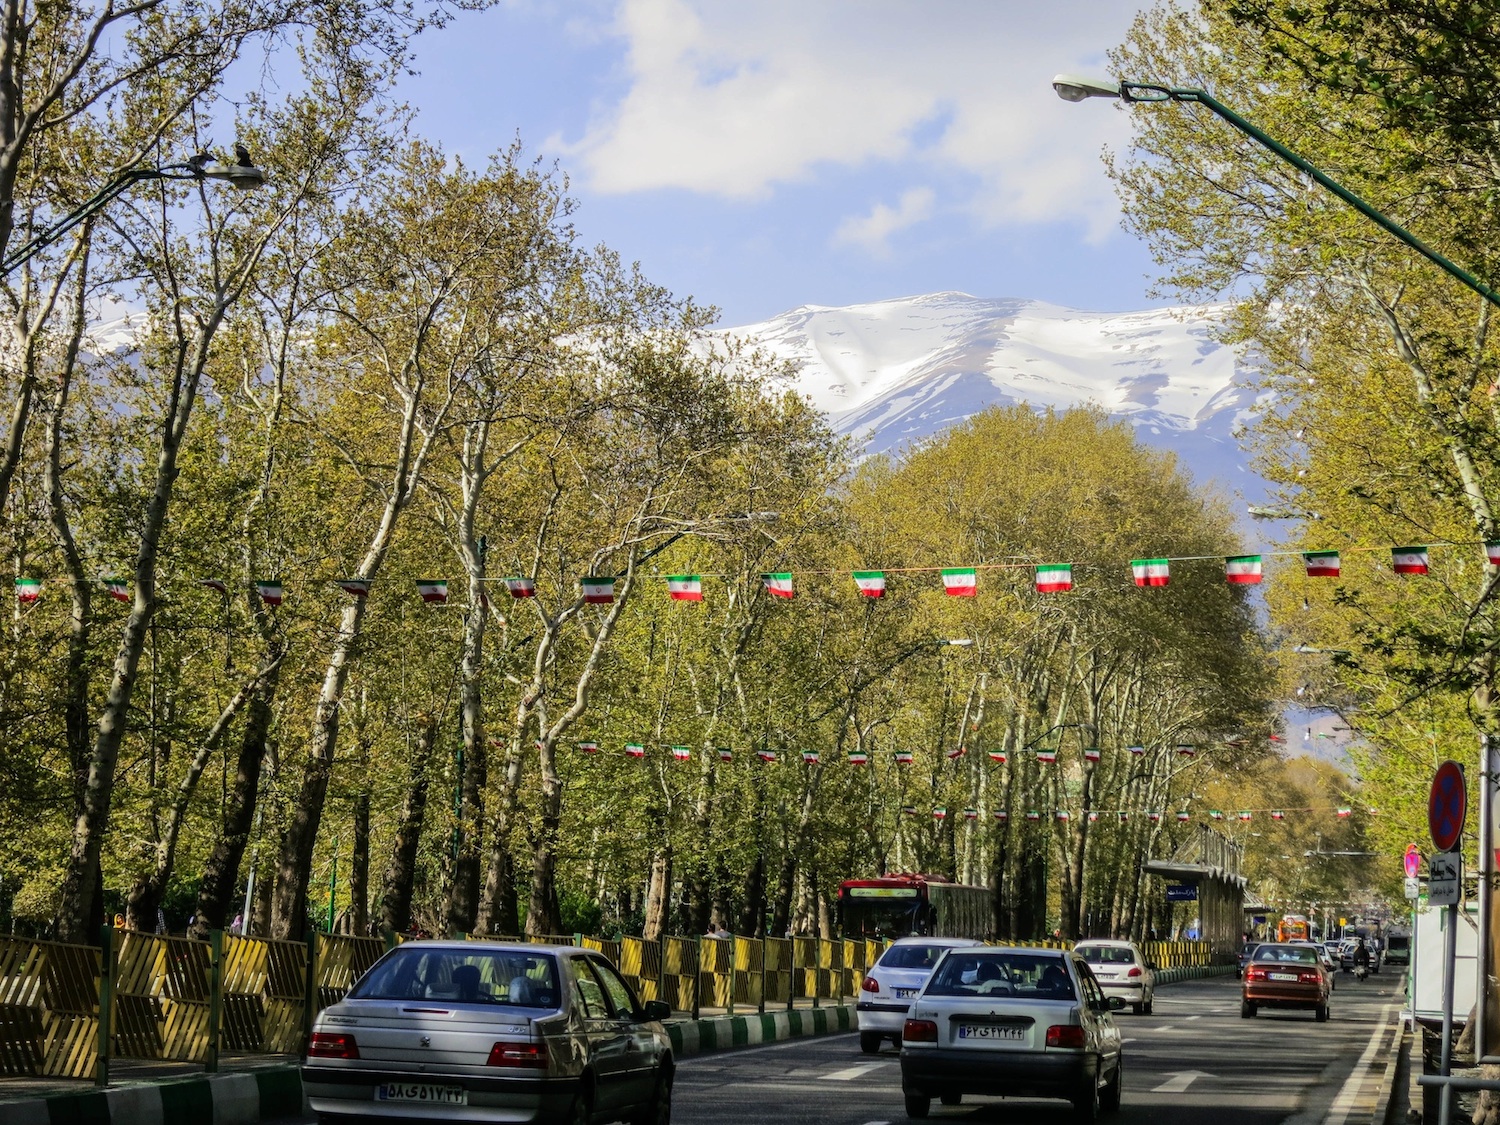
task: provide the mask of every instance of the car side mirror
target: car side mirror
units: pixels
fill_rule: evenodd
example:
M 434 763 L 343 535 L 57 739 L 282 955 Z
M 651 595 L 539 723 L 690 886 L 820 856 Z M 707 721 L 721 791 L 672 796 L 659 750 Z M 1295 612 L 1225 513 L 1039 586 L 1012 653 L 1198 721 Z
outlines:
M 1120 1011 L 1125 1008 L 1126 1002 L 1124 998 L 1117 996 L 1108 997 L 1107 1004 L 1109 1011 Z
M 660 1000 L 646 1000 L 642 1007 L 642 1017 L 644 1021 L 664 1021 L 670 1018 L 672 1010 L 669 1004 Z

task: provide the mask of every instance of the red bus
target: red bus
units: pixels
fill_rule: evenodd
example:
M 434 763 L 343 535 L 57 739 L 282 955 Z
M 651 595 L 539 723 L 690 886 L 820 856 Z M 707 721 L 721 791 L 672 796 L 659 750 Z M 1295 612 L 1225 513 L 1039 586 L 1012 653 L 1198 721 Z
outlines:
M 877 878 L 848 880 L 840 884 L 838 898 L 841 931 L 845 938 L 895 938 L 913 935 L 982 938 L 994 935 L 994 895 L 988 887 L 961 885 L 942 876 L 900 873 Z

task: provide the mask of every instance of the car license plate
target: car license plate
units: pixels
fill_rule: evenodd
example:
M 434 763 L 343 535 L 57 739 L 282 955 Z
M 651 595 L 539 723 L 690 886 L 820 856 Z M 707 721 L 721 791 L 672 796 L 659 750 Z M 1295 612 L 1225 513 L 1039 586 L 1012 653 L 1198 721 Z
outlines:
M 378 1086 L 376 1100 L 383 1101 L 421 1102 L 456 1105 L 467 1105 L 467 1090 L 462 1087 L 412 1083 L 387 1083 Z
M 1293 973 L 1284 973 L 1272 972 L 1268 974 L 1268 979 L 1275 981 L 1295 982 L 1299 979 L 1297 974 Z
M 958 1028 L 958 1039 L 1014 1040 L 1018 1041 L 1024 1039 L 1024 1030 L 1019 1027 L 987 1024 L 975 1024 L 959 1023 Z
M 920 990 L 919 988 L 894 988 L 894 995 L 896 999 L 908 999 L 916 997 Z

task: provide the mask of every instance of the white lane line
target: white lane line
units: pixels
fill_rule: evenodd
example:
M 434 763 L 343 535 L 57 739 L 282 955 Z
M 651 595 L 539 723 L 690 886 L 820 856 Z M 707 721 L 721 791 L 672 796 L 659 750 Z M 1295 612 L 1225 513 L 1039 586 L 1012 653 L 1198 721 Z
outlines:
M 892 1065 L 888 1060 L 864 1063 L 838 1071 L 821 1075 L 822 1080 L 843 1081 L 850 1081 L 860 1078 L 872 1071 Z
M 1324 1125 L 1343 1125 L 1353 1108 L 1370 1070 L 1370 1065 L 1387 1033 L 1394 1028 L 1397 1035 L 1401 1029 L 1399 1023 L 1389 1023 L 1390 1012 L 1397 1006 L 1390 1002 L 1381 1009 L 1376 1028 L 1353 1070 L 1335 1098 L 1324 1121 Z
M 1187 1021 L 1197 1020 L 1201 1018 L 1201 1015 L 1193 1015 L 1191 1016 L 1183 1017 L 1185 1023 Z

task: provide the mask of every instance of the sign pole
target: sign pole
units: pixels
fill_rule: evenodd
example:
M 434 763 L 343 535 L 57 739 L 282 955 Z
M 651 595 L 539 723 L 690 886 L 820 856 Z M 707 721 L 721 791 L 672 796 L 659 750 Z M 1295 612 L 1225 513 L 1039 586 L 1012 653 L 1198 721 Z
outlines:
M 1440 1075 L 1446 1078 L 1451 1075 L 1451 1058 L 1453 1031 L 1454 983 L 1456 954 L 1456 929 L 1458 918 L 1456 905 L 1449 905 L 1444 908 L 1446 916 L 1446 929 L 1444 938 L 1443 1017 L 1440 1068 Z M 1450 1125 L 1452 1106 L 1452 1084 L 1444 1082 L 1440 1092 L 1439 1125 Z
M 1439 1108 L 1439 1125 L 1450 1125 L 1452 1109 L 1451 1063 L 1458 904 L 1462 897 L 1462 838 L 1467 812 L 1467 792 L 1462 766 L 1450 759 L 1439 764 L 1434 774 L 1429 793 L 1429 829 L 1436 851 L 1429 863 L 1429 901 L 1444 906 L 1446 923 L 1443 962 L 1443 1017 L 1440 1068 L 1441 1086 Z

